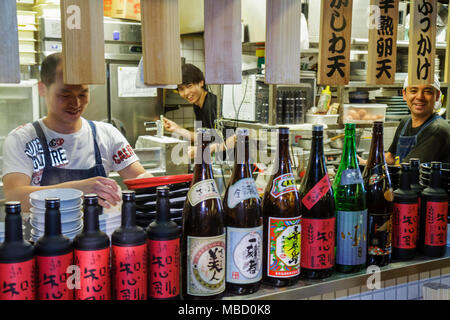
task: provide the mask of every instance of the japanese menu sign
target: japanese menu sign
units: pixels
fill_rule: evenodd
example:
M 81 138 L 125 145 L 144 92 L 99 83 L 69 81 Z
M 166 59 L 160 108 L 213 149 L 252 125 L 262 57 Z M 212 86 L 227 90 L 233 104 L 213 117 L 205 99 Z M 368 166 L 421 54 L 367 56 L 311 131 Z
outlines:
M 436 0 L 412 0 L 410 7 L 409 53 L 408 60 L 408 77 L 409 85 L 417 85 L 430 84 L 434 83 L 435 61 L 436 39 L 436 30 L 437 8 Z
M 393 84 L 395 80 L 396 63 L 397 41 L 398 17 L 398 0 L 371 0 L 371 9 L 369 19 L 368 57 L 367 74 L 367 83 L 372 84 Z
M 321 6 L 319 51 L 318 74 L 318 84 L 323 85 L 343 85 L 348 84 L 350 77 L 350 53 L 351 39 L 352 17 L 352 0 L 322 0 Z

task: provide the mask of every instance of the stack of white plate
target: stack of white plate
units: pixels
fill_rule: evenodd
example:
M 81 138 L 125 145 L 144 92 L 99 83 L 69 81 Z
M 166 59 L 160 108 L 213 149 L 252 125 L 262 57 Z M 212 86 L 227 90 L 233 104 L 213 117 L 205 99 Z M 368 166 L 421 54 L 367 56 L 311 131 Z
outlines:
M 79 190 L 66 188 L 55 188 L 53 189 L 47 189 L 36 191 L 30 194 L 30 202 L 32 206 L 30 218 L 31 230 L 31 240 L 35 242 L 42 236 L 44 235 L 45 227 L 45 199 L 48 198 L 55 197 L 60 199 L 61 225 L 61 232 L 72 240 L 83 228 L 82 197 L 83 193 Z

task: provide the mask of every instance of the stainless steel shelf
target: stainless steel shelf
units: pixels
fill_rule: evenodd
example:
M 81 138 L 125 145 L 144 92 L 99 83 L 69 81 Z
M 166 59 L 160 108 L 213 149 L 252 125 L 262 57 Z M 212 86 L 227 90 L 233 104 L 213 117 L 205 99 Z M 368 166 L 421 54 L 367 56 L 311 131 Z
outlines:
M 275 129 L 281 127 L 288 127 L 292 131 L 301 130 L 305 130 L 307 126 L 312 124 L 292 124 L 294 125 L 283 124 L 271 125 L 259 123 L 241 121 L 237 120 L 232 120 L 224 119 L 220 121 L 222 121 L 223 125 L 230 127 L 241 127 L 251 129 Z M 336 129 L 343 129 L 345 125 L 341 124 L 327 124 L 327 129 L 335 130 Z M 400 122 L 385 122 L 383 127 L 397 127 Z M 359 128 L 372 128 L 372 123 L 365 124 L 357 124 L 356 127 Z
M 239 296 L 225 296 L 223 300 L 296 300 L 340 290 L 366 285 L 368 279 L 373 273 L 366 274 L 366 269 L 357 273 L 347 274 L 336 272 L 329 278 L 320 280 L 300 280 L 295 286 L 280 288 L 275 288 L 263 284 L 260 289 L 254 294 Z M 426 257 L 420 256 L 408 261 L 396 262 L 391 263 L 387 266 L 380 268 L 380 279 L 383 281 L 412 274 L 448 267 L 450 267 L 450 247 L 447 247 L 447 251 L 444 257 L 431 259 Z

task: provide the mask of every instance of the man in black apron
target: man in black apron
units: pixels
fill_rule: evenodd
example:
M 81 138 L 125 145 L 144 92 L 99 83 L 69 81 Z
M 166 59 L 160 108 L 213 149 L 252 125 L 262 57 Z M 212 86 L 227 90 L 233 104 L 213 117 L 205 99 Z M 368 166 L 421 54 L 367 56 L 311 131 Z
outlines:
M 435 104 L 440 100 L 440 86 L 439 79 L 436 77 L 433 85 L 408 85 L 408 78 L 405 79 L 403 90 L 403 98 L 407 102 L 411 115 L 402 119 L 395 133 L 393 141 L 386 154 L 386 160 L 388 164 L 394 164 L 397 156 L 400 162 L 409 162 L 409 158 L 418 158 L 423 162 L 439 161 L 444 162 L 450 162 L 450 124 L 435 112 Z
M 60 165 L 55 166 L 55 154 L 49 150 L 49 146 L 53 148 L 55 144 L 62 143 L 53 139 L 49 142 L 42 126 L 49 132 L 66 137 L 77 142 L 76 138 L 86 121 L 81 118 L 89 102 L 89 89 L 87 85 L 65 85 L 63 79 L 62 55 L 58 53 L 49 56 L 43 61 L 41 69 L 41 80 L 39 84 L 39 94 L 45 98 L 47 109 L 47 116 L 32 124 L 37 136 L 35 143 L 37 149 L 41 149 L 37 155 L 42 158 L 41 162 L 43 169 L 34 171 L 32 176 L 22 173 L 20 169 L 14 172 L 14 168 L 3 176 L 4 192 L 7 200 L 20 200 L 24 211 L 29 208 L 29 194 L 40 189 L 57 188 L 76 188 L 86 193 L 96 193 L 99 197 L 99 203 L 106 208 L 116 205 L 121 199 L 119 187 L 115 181 L 107 177 L 98 142 L 98 128 L 93 121 L 88 121 L 89 125 L 84 128 L 92 133 L 92 142 L 96 164 L 91 165 L 87 159 L 92 159 L 92 153 L 87 152 L 86 160 L 80 155 L 82 151 L 66 149 L 67 154 L 77 154 L 77 161 L 82 164 L 83 169 L 70 169 Z M 146 176 L 145 170 L 133 153 L 132 148 L 130 147 L 120 153 L 121 159 L 116 159 L 117 163 L 128 157 L 130 163 L 123 162 L 124 168 L 117 171 L 123 179 L 127 179 Z M 103 143 L 103 160 L 116 151 L 107 150 L 107 143 Z M 23 145 L 17 145 L 16 148 L 21 151 L 25 149 Z M 107 136 L 104 132 L 115 132 L 108 127 L 108 131 L 103 131 L 103 136 Z M 14 144 L 7 149 L 12 153 Z M 28 134 L 32 134 L 32 129 L 28 128 Z M 78 146 L 85 145 L 78 142 Z M 72 159 L 67 159 L 68 164 Z M 101 124 L 104 130 L 105 125 Z M 108 170 L 112 170 L 110 165 Z

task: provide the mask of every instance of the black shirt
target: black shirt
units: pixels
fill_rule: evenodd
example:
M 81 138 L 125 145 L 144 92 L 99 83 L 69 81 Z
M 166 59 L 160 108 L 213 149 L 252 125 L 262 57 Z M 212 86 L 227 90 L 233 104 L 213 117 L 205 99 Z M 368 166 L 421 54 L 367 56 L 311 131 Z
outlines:
M 217 96 L 210 92 L 207 92 L 202 108 L 194 104 L 193 104 L 196 121 L 201 121 L 202 123 L 201 127 L 208 128 L 214 128 L 214 123 L 217 117 Z
M 450 125 L 447 120 L 441 119 L 437 119 L 425 129 L 423 130 L 421 134 L 417 136 L 417 144 L 409 153 L 403 162 L 409 162 L 409 158 L 419 158 L 421 162 L 440 161 L 446 163 L 450 163 Z M 396 155 L 397 146 L 400 134 L 410 116 L 407 116 L 401 120 L 399 125 L 395 133 L 393 141 L 388 150 L 391 154 Z M 417 134 L 424 125 L 432 119 L 432 115 L 420 126 L 412 129 L 412 120 L 408 125 L 405 130 L 404 136 L 412 136 Z

